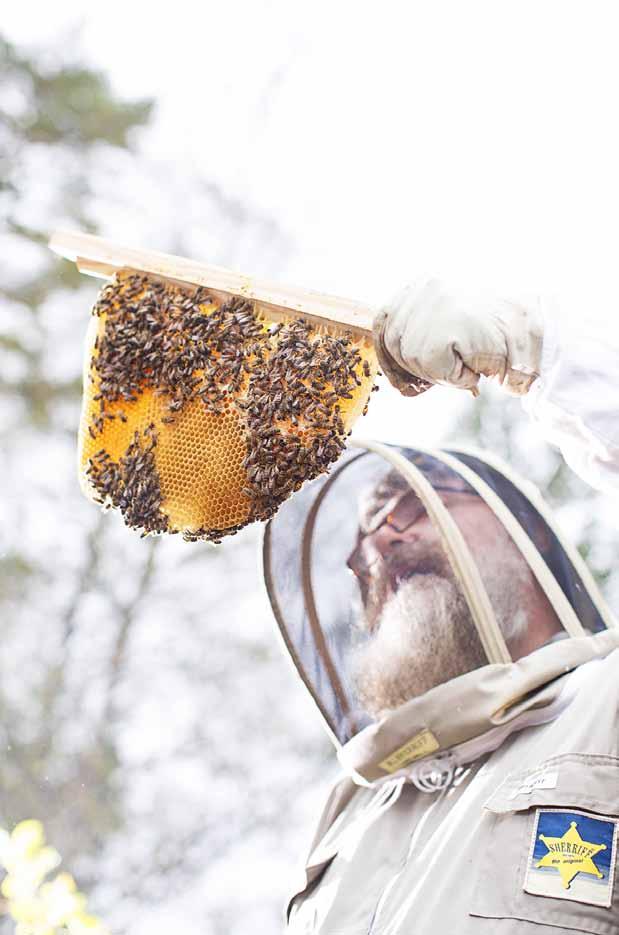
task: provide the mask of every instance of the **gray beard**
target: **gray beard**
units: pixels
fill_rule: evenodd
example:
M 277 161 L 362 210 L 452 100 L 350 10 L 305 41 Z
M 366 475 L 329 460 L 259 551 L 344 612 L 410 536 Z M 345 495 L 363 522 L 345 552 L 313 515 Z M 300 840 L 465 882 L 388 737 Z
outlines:
M 385 604 L 376 630 L 355 652 L 352 664 L 352 676 L 358 700 L 365 711 L 375 717 L 436 686 L 487 663 L 464 596 L 454 581 L 433 573 L 415 576 L 403 582 Z
M 366 615 L 372 634 L 353 653 L 352 676 L 358 699 L 365 711 L 375 717 L 457 676 L 488 663 L 463 593 L 450 572 L 443 573 L 435 555 L 435 565 L 429 573 L 416 575 L 402 582 L 395 593 L 385 597 L 385 580 L 378 576 L 370 591 Z M 482 576 L 499 627 L 507 643 L 524 635 L 528 628 L 532 574 L 517 549 L 496 549 L 485 552 Z

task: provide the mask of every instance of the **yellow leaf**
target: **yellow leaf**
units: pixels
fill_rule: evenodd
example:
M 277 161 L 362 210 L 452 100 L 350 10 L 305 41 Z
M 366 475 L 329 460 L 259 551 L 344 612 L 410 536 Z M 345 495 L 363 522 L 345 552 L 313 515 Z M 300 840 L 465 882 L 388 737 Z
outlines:
M 29 856 L 33 854 L 42 847 L 45 841 L 44 829 L 41 822 L 33 819 L 29 819 L 18 823 L 13 830 L 11 837 L 12 843 L 17 851 L 25 856 Z
M 68 922 L 67 927 L 70 935 L 109 935 L 108 929 L 104 927 L 100 920 L 95 917 L 89 915 L 84 912 L 75 916 Z
M 10 835 L 0 827 L 0 862 L 8 872 L 0 886 L 0 892 L 6 899 L 8 913 L 16 923 L 15 935 L 76 935 L 109 935 L 108 929 L 95 917 L 86 913 L 86 897 L 80 892 L 72 875 L 63 871 L 47 882 L 42 881 L 62 860 L 54 848 L 45 845 L 45 835 L 41 821 L 27 820 L 19 823 Z
M 43 880 L 58 864 L 61 858 L 55 849 L 48 847 L 44 847 L 30 857 L 19 856 L 7 862 L 8 874 L 1 886 L 2 893 L 9 899 L 29 894 L 33 895 Z
M 56 926 L 66 924 L 77 912 L 82 912 L 85 907 L 86 899 L 78 890 L 73 877 L 68 873 L 61 873 L 51 881 L 41 886 L 40 891 L 40 896 L 44 909 L 45 917 Z

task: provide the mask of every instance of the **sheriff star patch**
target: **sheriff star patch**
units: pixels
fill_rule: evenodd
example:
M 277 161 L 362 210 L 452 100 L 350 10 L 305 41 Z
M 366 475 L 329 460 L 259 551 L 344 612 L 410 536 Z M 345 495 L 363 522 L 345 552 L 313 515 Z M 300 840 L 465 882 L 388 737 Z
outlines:
M 531 894 L 570 900 L 607 907 L 611 905 L 616 856 L 617 827 L 618 819 L 590 814 L 575 810 L 547 809 L 537 809 L 523 890 Z

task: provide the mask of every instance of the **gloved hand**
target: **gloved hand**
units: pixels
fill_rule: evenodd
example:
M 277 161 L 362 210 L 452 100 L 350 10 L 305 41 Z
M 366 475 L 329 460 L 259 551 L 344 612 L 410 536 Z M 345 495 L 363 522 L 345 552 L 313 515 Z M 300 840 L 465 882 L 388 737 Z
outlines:
M 380 365 L 388 379 L 405 395 L 415 395 L 438 383 L 470 390 L 476 395 L 480 375 L 497 378 L 506 390 L 516 395 L 525 394 L 535 379 L 539 376 L 543 334 L 543 318 L 539 300 L 524 303 L 488 296 L 465 296 L 452 290 L 436 278 L 406 287 L 374 320 L 374 341 Z

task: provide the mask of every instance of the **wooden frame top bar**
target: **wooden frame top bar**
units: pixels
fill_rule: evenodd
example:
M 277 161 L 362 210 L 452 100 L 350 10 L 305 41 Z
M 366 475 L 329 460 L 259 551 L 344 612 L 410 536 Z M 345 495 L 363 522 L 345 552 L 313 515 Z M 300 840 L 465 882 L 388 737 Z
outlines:
M 241 274 L 224 268 L 154 251 L 131 248 L 94 235 L 60 230 L 54 232 L 49 242 L 50 248 L 59 255 L 75 262 L 81 272 L 102 278 L 111 278 L 119 269 L 128 268 L 183 283 L 206 287 L 221 294 L 246 297 L 277 313 L 275 317 L 282 317 L 287 314 L 306 318 L 316 324 L 331 325 L 370 337 L 375 310 L 355 301 L 285 285 Z

